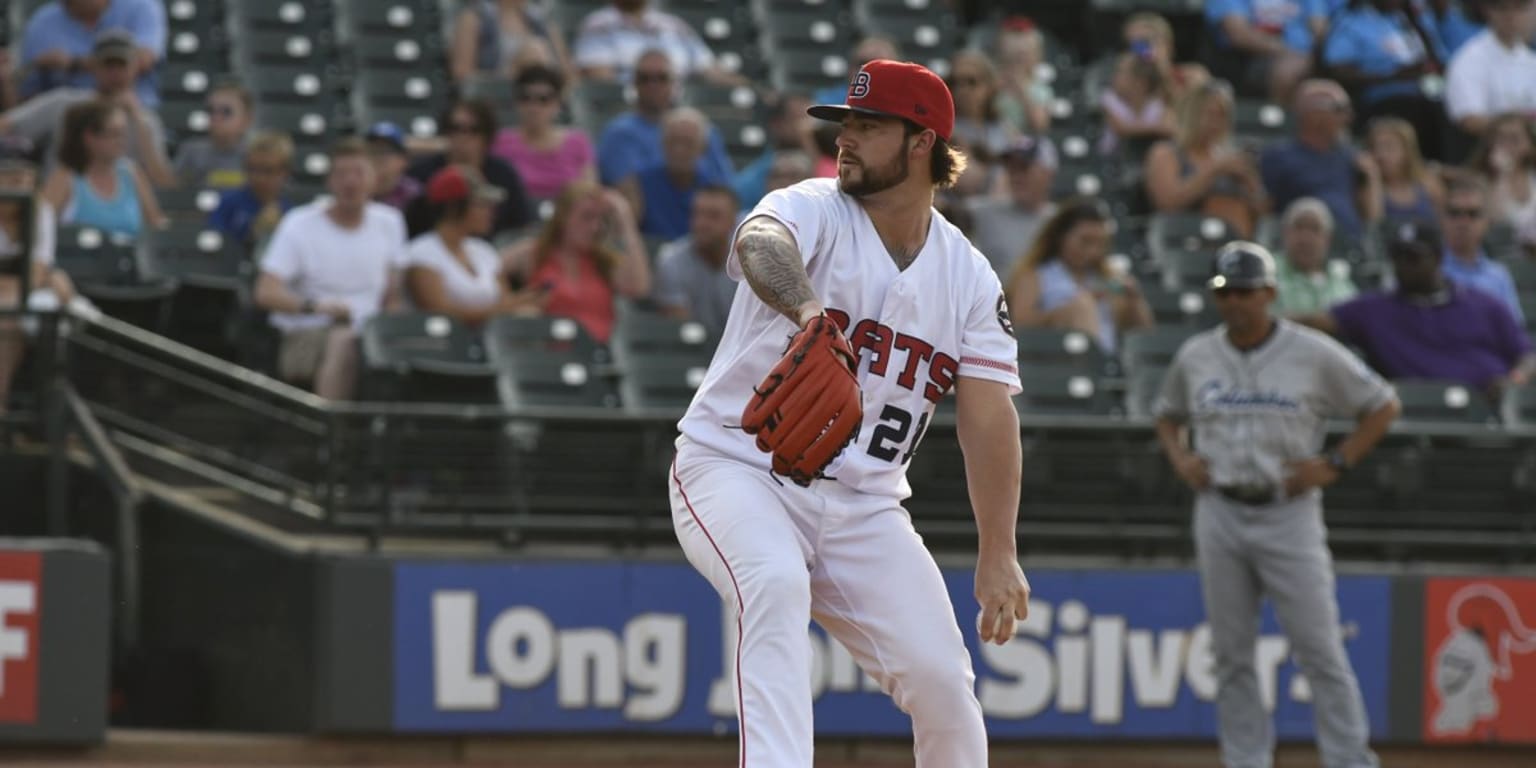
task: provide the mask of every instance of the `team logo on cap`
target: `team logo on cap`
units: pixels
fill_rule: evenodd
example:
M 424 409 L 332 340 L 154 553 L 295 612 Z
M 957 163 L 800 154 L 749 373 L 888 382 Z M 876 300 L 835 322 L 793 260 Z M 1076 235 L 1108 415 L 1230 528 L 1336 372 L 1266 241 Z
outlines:
M 869 73 L 865 70 L 861 69 L 856 75 L 849 88 L 848 95 L 849 99 L 861 99 L 869 96 L 871 79 Z

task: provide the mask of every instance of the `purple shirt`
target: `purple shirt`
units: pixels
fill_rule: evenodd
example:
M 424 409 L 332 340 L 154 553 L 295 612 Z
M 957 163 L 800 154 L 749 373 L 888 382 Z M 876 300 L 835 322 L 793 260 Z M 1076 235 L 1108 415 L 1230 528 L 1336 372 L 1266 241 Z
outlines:
M 1508 309 L 1497 299 L 1478 290 L 1452 285 L 1448 288 L 1449 300 L 1439 304 L 1418 303 L 1395 293 L 1375 293 L 1335 306 L 1331 311 L 1341 339 L 1360 348 L 1374 368 L 1388 379 L 1424 379 L 1457 381 L 1480 388 L 1511 371 L 1533 346 Z
M 530 195 L 537 199 L 556 199 L 568 184 L 581 178 L 582 173 L 594 163 L 594 152 L 591 142 L 583 131 L 576 129 L 566 129 L 565 138 L 554 151 L 545 151 L 529 146 L 517 130 L 509 128 L 499 131 L 490 153 L 510 163 L 518 172 Z

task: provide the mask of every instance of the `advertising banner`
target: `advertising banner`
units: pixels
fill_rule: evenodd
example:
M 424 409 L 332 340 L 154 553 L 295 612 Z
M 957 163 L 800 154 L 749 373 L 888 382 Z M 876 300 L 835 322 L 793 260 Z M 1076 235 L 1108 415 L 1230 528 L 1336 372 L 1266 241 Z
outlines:
M 728 665 L 736 626 L 709 585 L 685 563 L 400 563 L 394 569 L 394 725 L 398 730 L 424 732 L 622 731 L 717 733 L 735 730 L 733 671 Z M 973 627 L 976 608 L 969 569 L 944 573 L 957 615 L 934 618 L 961 624 L 977 675 L 977 691 L 993 737 L 1134 738 L 1211 738 L 1215 732 L 1210 642 L 1195 572 L 1178 570 L 1031 571 L 1031 616 L 1008 645 L 979 647 Z M 847 650 L 812 626 L 814 662 L 811 672 L 818 734 L 872 736 L 908 734 L 910 722 L 858 668 Z M 1392 584 L 1386 576 L 1339 577 L 1338 590 L 1347 644 L 1375 732 L 1386 731 Z M 1282 738 L 1306 738 L 1312 731 L 1309 690 L 1271 613 L 1266 611 L 1255 655 L 1260 684 Z
M 0 552 L 0 723 L 28 725 L 37 723 L 42 581 L 42 554 L 38 552 Z
M 1430 742 L 1476 742 L 1536 743 L 1536 579 L 1461 579 L 1439 578 L 1426 581 L 1424 595 L 1424 740 Z

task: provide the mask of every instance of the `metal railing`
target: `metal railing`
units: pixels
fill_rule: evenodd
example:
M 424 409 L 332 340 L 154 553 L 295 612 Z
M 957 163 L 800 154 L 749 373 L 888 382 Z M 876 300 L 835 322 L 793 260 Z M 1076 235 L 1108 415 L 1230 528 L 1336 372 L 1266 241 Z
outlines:
M 640 545 L 672 541 L 666 486 L 677 412 L 639 414 L 605 409 L 544 409 L 513 412 L 496 406 L 331 402 L 113 319 L 102 317 L 76 322 L 64 345 L 64 365 L 90 410 L 135 472 L 183 487 L 212 488 L 242 511 L 299 529 L 429 533 L 499 537 L 510 543 L 550 539 Z M 1495 552 L 1528 548 L 1536 503 L 1536 430 L 1450 425 L 1422 425 L 1397 428 L 1372 458 L 1329 494 L 1336 543 L 1408 553 L 1431 550 Z M 1024 416 L 1025 489 L 1020 539 L 1041 546 L 1135 553 L 1187 548 L 1188 497 L 1168 472 L 1145 420 Z M 953 420 L 938 418 L 909 468 L 916 495 L 909 504 L 921 532 L 939 546 L 962 546 L 974 536 Z

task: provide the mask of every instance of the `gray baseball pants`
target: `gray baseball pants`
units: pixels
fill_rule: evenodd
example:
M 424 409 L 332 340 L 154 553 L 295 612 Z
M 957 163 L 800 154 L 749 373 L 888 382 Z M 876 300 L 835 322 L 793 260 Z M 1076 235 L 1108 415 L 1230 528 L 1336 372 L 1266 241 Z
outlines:
M 1298 666 L 1310 683 L 1319 752 L 1324 768 L 1369 768 L 1379 765 L 1368 745 L 1369 728 L 1358 684 L 1343 647 L 1333 570 L 1320 503 L 1315 493 L 1280 503 L 1257 507 L 1236 503 L 1210 490 L 1198 495 L 1195 506 L 1194 533 L 1206 613 L 1211 628 L 1217 686 L 1218 733 L 1225 768 L 1271 768 L 1275 743 L 1272 715 L 1264 707 L 1254 661 L 1262 596 L 1271 599 Z

